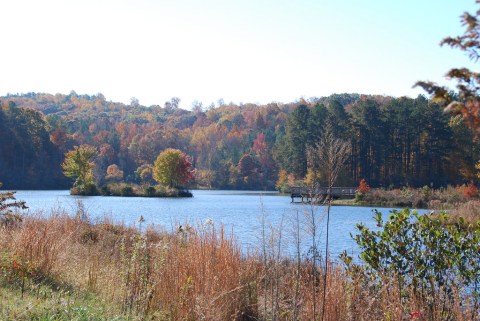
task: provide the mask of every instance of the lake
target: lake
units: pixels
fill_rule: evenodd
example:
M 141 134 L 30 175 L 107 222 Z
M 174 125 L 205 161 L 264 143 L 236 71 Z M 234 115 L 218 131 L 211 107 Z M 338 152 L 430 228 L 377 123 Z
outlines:
M 138 221 L 141 215 L 145 219 L 144 226 L 153 224 L 172 232 L 179 225 L 189 224 L 195 226 L 211 221 L 216 225 L 223 224 L 227 232 L 233 232 L 245 252 L 259 247 L 261 243 L 262 217 L 266 223 L 267 230 L 282 229 L 282 254 L 291 256 L 294 250 L 291 230 L 298 213 L 304 227 L 306 227 L 305 218 L 313 212 L 319 221 L 320 239 L 320 246 L 323 250 L 325 243 L 325 207 L 291 203 L 291 197 L 272 192 L 228 191 L 209 191 L 193 190 L 193 198 L 164 198 L 108 197 L 97 196 L 93 197 L 71 196 L 68 191 L 17 191 L 16 199 L 26 201 L 30 213 L 41 211 L 47 216 L 53 209 L 61 208 L 73 216 L 77 211 L 78 202 L 81 201 L 90 219 L 94 222 L 107 217 L 116 222 L 138 226 Z M 362 222 L 371 228 L 375 228 L 373 217 L 373 207 L 332 206 L 330 219 L 329 246 L 332 259 L 336 259 L 343 249 L 354 255 L 358 253 L 355 243 L 349 233 L 355 233 L 355 224 Z M 311 239 L 305 230 L 302 242 L 302 253 L 306 254 L 311 243 Z M 390 209 L 378 208 L 383 213 L 388 213 Z

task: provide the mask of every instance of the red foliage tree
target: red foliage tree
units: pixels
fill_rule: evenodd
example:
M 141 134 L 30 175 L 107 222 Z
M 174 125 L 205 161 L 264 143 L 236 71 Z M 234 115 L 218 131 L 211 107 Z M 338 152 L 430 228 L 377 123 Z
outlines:
M 366 181 L 365 179 L 362 179 L 358 188 L 358 192 L 365 194 L 369 192 L 370 191 L 370 187 Z
M 194 179 L 195 171 L 193 167 L 193 161 L 192 157 L 187 155 L 187 154 L 182 153 L 182 156 L 181 161 L 179 165 L 179 170 L 181 174 L 180 177 L 180 183 L 182 184 L 186 184 L 193 180 Z

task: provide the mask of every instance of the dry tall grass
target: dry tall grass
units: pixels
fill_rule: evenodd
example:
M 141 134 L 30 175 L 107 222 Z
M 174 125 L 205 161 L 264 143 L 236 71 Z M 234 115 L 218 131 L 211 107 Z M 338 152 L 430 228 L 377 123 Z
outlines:
M 360 204 L 364 204 L 380 206 L 424 208 L 428 208 L 438 210 L 444 210 L 454 208 L 458 205 L 473 199 L 478 199 L 479 195 L 475 186 L 471 185 L 464 185 L 455 187 L 451 186 L 438 189 L 432 189 L 427 186 L 420 188 L 411 188 L 405 187 L 401 189 L 381 189 L 379 188 L 371 189 L 366 193 L 360 195 L 357 200 Z
M 0 233 L 0 247 L 4 257 L 15 254 L 31 264 L 38 275 L 79 288 L 91 290 L 107 300 L 121 305 L 126 313 L 130 311 L 143 315 L 150 320 L 318 320 L 322 314 L 323 280 L 321 268 L 314 273 L 309 262 L 270 256 L 266 258 L 258 253 L 242 254 L 235 239 L 227 236 L 223 228 L 208 224 L 194 227 L 184 226 L 170 233 L 151 228 L 141 233 L 138 228 L 112 224 L 108 221 L 92 224 L 60 213 L 47 218 L 37 217 L 27 217 L 22 224 L 2 226 Z M 417 298 L 406 301 L 392 280 L 388 280 L 380 287 L 375 287 L 366 280 L 353 273 L 347 275 L 341 266 L 333 265 L 327 278 L 325 314 L 325 320 L 444 320 L 444 315 L 430 311 L 424 300 Z M 457 301 L 458 309 L 452 320 L 471 320 L 471 312 L 461 308 Z M 313 315 L 313 296 L 316 300 L 317 315 Z
M 471 224 L 476 225 L 480 220 L 480 200 L 470 200 L 470 201 L 462 203 L 453 209 L 448 211 L 449 216 L 451 221 L 455 222 L 461 217 L 467 222 Z

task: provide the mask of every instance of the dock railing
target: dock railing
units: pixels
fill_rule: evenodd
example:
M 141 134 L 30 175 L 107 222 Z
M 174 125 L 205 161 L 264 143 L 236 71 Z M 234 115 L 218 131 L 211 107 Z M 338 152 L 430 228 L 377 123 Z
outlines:
M 318 202 L 323 200 L 329 195 L 333 198 L 337 199 L 342 198 L 354 198 L 358 190 L 356 187 L 333 187 L 329 189 L 328 187 L 323 187 L 311 188 L 299 186 L 295 186 L 291 188 L 291 194 L 292 202 L 296 202 L 295 199 L 299 198 L 302 203 Z

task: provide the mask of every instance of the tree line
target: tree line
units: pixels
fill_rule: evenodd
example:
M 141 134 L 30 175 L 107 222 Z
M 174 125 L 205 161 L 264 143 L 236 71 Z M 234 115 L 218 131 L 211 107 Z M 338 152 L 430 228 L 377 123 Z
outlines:
M 362 96 L 351 104 L 343 105 L 336 99 L 327 99 L 323 102 L 318 102 L 311 109 L 306 105 L 301 105 L 290 114 L 286 125 L 285 136 L 280 142 L 278 159 L 280 166 L 297 177 L 305 177 L 309 167 L 306 151 L 315 144 L 328 124 L 337 136 L 351 143 L 351 153 L 347 165 L 340 178 L 342 184 L 357 184 L 364 178 L 373 186 L 410 186 L 419 187 L 427 185 L 436 187 L 462 183 L 476 179 L 475 165 L 479 158 L 479 146 L 471 131 L 463 122 L 460 116 L 452 117 L 444 112 L 440 106 L 422 96 L 415 99 Z
M 81 145 L 90 145 L 98 150 L 95 160 L 95 177 L 101 185 L 112 174 L 127 182 L 141 183 L 152 178 L 145 174 L 161 151 L 171 148 L 177 149 L 192 157 L 197 186 L 209 188 L 242 189 L 273 189 L 280 176 L 288 177 L 290 182 L 301 180 L 314 170 L 321 183 L 324 178 L 323 170 L 309 160 L 308 150 L 315 147 L 328 126 L 335 136 L 347 142 L 350 146 L 346 164 L 339 176 L 337 184 L 357 186 L 361 179 L 366 179 L 371 186 L 442 186 L 474 180 L 476 176 L 475 164 L 480 159 L 478 142 L 459 116 L 453 117 L 443 112 L 441 106 L 422 96 L 413 99 L 353 94 L 340 94 L 288 103 L 272 103 L 267 105 L 220 103 L 205 108 L 198 106 L 191 111 L 178 108 L 180 99 L 174 98 L 162 105 L 143 106 L 135 99 L 129 104 L 107 101 L 103 95 L 80 95 L 73 92 L 67 95 L 34 93 L 0 96 L 0 180 L 9 189 L 44 188 L 66 188 L 72 184 L 63 176 L 61 165 L 67 152 Z

